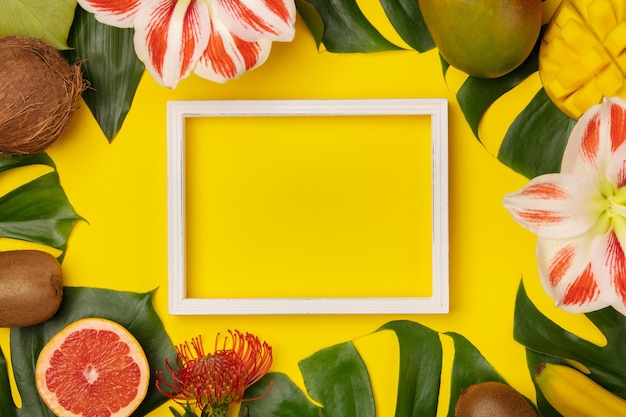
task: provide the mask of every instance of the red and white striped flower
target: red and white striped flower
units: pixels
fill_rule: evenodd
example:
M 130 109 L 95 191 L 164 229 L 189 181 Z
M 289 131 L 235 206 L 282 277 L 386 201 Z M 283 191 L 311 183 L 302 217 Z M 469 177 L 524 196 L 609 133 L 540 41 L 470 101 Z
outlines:
M 78 0 L 79 5 L 95 15 L 96 19 L 102 23 L 121 28 L 135 28 L 134 45 L 137 55 L 158 83 L 173 89 L 180 80 L 189 76 L 191 72 L 212 81 L 223 83 L 259 66 L 268 58 L 273 41 L 291 41 L 295 33 L 294 27 L 296 12 L 294 0 Z
M 521 191 L 505 196 L 504 205 L 516 221 L 537 235 L 537 254 L 540 279 L 545 290 L 563 310 L 573 312 L 588 312 L 611 306 L 626 316 L 626 101 L 614 96 L 589 109 L 578 121 L 571 134 L 564 153 L 560 173 L 542 175 L 533 179 Z

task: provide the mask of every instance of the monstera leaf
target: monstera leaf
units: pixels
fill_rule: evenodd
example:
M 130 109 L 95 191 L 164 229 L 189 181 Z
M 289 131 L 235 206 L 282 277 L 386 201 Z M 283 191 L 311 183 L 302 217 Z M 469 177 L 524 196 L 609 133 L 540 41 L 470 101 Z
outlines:
M 41 39 L 47 42 L 60 50 L 68 48 L 66 41 L 74 16 L 74 11 L 77 4 L 77 0 L 57 0 L 53 2 L 46 0 L 3 0 L 0 4 L 0 36 L 10 35 L 12 34 Z
M 270 373 L 246 391 L 246 398 L 256 400 L 243 403 L 238 417 L 254 416 L 277 417 L 329 417 L 334 416 L 375 417 L 373 394 L 367 367 L 352 341 L 348 341 L 321 350 L 299 362 L 307 394 L 300 390 L 287 375 L 279 373 Z M 475 383 L 486 381 L 497 381 L 506 383 L 502 377 L 466 338 L 456 333 L 439 333 L 416 322 L 402 320 L 389 322 L 375 331 L 391 331 L 395 333 L 399 346 L 398 388 L 395 415 L 399 417 L 436 417 L 439 399 L 442 373 L 443 348 L 440 337 L 450 337 L 454 344 L 454 355 L 451 378 L 451 393 L 449 401 L 449 417 L 453 416 L 456 403 L 462 391 Z M 308 400 L 307 395 L 314 399 L 315 404 Z
M 61 307 L 53 318 L 39 325 L 22 328 L 10 329 L 10 343 L 11 359 L 16 382 L 23 406 L 18 409 L 11 399 L 11 389 L 8 383 L 6 360 L 0 351 L 0 416 L 5 417 L 54 417 L 53 413 L 48 409 L 40 398 L 35 385 L 35 366 L 39 353 L 47 341 L 66 326 L 79 319 L 90 317 L 105 318 L 119 323 L 132 333 L 145 351 L 151 371 L 151 380 L 146 398 L 131 416 L 136 417 L 145 416 L 169 399 L 158 392 L 155 385 L 155 371 L 164 370 L 166 357 L 173 364 L 176 359 L 175 349 L 152 305 L 153 292 L 143 293 L 134 293 L 94 288 L 74 287 L 65 287 Z
M 68 42 L 72 49 L 64 53 L 69 62 L 82 62 L 83 76 L 89 83 L 89 88 L 83 92 L 83 98 L 109 142 L 113 140 L 120 130 L 132 104 L 139 83 L 144 70 L 144 64 L 136 57 L 133 41 L 134 31 L 130 29 L 122 29 L 103 24 L 95 20 L 94 15 L 85 11 L 80 6 L 76 8 L 75 18 L 69 35 Z
M 17 417 L 17 410 L 14 402 L 12 396 L 6 360 L 2 351 L 0 348 L 0 414 L 4 417 Z
M 32 165 L 41 165 L 51 168 L 49 172 L 19 186 L 0 197 L 0 237 L 16 239 L 42 244 L 58 249 L 62 252 L 59 258 L 63 259 L 67 245 L 67 241 L 73 224 L 82 218 L 76 214 L 60 184 L 59 177 L 54 163 L 48 155 L 43 153 L 27 156 L 16 156 L 9 158 L 0 158 L 0 174 L 15 169 Z
M 530 178 L 541 174 L 559 171 L 564 146 L 574 122 L 552 104 L 541 87 L 533 100 L 520 106 L 518 115 L 494 148 L 487 150 L 495 155 L 505 165 Z M 374 22 L 368 21 L 355 0 L 297 0 L 298 10 L 319 47 L 323 44 L 328 51 L 338 53 L 358 52 L 363 53 L 401 49 L 383 37 Z M 524 63 L 513 71 L 499 78 L 486 79 L 467 76 L 459 89 L 454 92 L 467 122 L 476 138 L 481 141 L 479 127 L 487 111 L 501 98 L 513 89 L 520 88 L 520 84 L 538 71 L 538 57 L 541 35 L 536 47 Z M 401 38 L 410 48 L 407 53 L 415 52 L 420 53 L 434 49 L 435 45 L 425 24 L 417 1 L 379 0 L 389 22 Z M 445 76 L 450 66 L 442 57 L 442 74 L 432 76 Z M 429 82 L 426 75 L 422 81 Z
M 517 117 L 508 130 L 502 142 L 498 152 L 498 159 L 506 165 L 529 178 L 548 173 L 559 172 L 562 158 L 569 136 L 576 122 L 558 109 L 547 96 L 546 91 L 541 88 L 529 104 Z
M 626 317 L 610 307 L 594 312 L 585 314 L 587 318 L 599 329 L 606 338 L 607 343 L 603 346 L 599 346 L 564 329 L 552 321 L 539 311 L 528 297 L 523 284 L 520 285 L 516 299 L 514 323 L 514 339 L 526 347 L 528 368 L 532 376 L 541 362 L 566 363 L 574 361 L 582 365 L 589 370 L 589 377 L 605 388 L 621 397 L 626 398 L 626 351 L 622 348 L 626 342 Z M 537 389 L 537 399 L 538 405 L 544 417 L 556 417 L 561 415 L 549 405 L 540 390 Z
M 319 49 L 322 43 L 329 52 L 377 52 L 402 49 L 388 40 L 368 21 L 355 0 L 298 0 L 296 4 L 300 15 L 316 40 Z M 392 14 L 394 21 L 399 27 L 403 28 L 402 32 L 407 38 L 410 31 L 406 30 L 411 21 L 410 17 L 404 13 L 396 11 L 391 5 L 388 9 Z M 412 9 L 419 12 L 419 8 L 414 6 Z M 423 30 L 414 33 L 424 34 Z

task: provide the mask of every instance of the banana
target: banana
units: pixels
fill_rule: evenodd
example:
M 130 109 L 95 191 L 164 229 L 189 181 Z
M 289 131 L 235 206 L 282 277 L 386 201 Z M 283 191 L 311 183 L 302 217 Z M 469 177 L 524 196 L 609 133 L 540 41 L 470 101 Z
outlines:
M 547 363 L 541 363 L 535 374 L 535 383 L 551 406 L 565 417 L 626 417 L 626 400 L 612 393 L 589 378 L 583 373 L 569 366 Z

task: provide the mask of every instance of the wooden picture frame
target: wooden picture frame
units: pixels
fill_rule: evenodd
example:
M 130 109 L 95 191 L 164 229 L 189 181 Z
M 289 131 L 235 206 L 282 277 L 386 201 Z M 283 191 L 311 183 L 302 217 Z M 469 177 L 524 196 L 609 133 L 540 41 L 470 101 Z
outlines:
M 446 99 L 430 99 L 411 98 L 403 99 L 249 100 L 183 101 L 169 101 L 167 111 L 168 263 L 168 297 L 169 313 L 173 315 L 233 315 L 284 314 L 408 314 L 447 313 L 449 309 L 448 174 L 448 112 Z M 431 156 L 432 192 L 430 197 L 432 202 L 432 289 L 430 297 L 350 297 L 328 298 L 303 297 L 293 298 L 192 298 L 187 295 L 186 257 L 185 156 L 185 126 L 187 118 L 244 117 L 341 116 L 383 116 L 387 115 L 429 116 L 431 123 Z

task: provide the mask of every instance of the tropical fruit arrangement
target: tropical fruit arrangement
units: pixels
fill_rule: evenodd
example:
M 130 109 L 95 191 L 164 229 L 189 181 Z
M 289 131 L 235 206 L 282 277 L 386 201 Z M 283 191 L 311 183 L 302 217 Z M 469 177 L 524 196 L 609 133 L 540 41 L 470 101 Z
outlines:
M 240 416 L 320 415 L 319 404 L 314 404 L 284 375 L 273 373 L 264 376 L 271 366 L 271 350 L 248 334 L 236 333 L 234 348 L 205 353 L 200 339 L 174 348 L 151 305 L 151 294 L 133 294 L 88 288 L 63 287 L 61 263 L 71 225 L 80 218 L 70 207 L 54 171 L 0 198 L 3 224 L 29 223 L 22 213 L 36 211 L 34 219 L 53 226 L 24 231 L 12 230 L 10 236 L 49 245 L 62 252 L 58 258 L 41 251 L 0 251 L 0 327 L 11 327 L 12 366 L 24 408 L 14 406 L 5 359 L 0 350 L 0 413 L 3 417 L 92 416 L 121 417 L 146 415 L 170 399 L 185 406 L 185 416 L 196 416 L 191 407 L 197 390 L 213 390 L 217 380 L 223 387 L 216 404 L 196 403 L 203 417 L 217 409 L 224 415 L 234 397 L 238 402 L 249 387 Z M 461 108 L 476 137 L 483 114 L 496 100 L 538 71 L 542 88 L 511 125 L 498 157 L 529 177 L 558 167 L 569 129 L 589 108 L 612 96 L 626 97 L 626 0 L 419 0 L 419 7 L 399 11 L 395 0 L 380 0 L 387 16 L 405 42 L 419 53 L 437 47 L 445 73 L 451 66 L 469 76 L 457 94 Z M 605 347 L 592 346 L 544 320 L 522 296 L 516 303 L 516 339 L 527 347 L 528 366 L 538 398 L 535 404 L 508 385 L 467 340 L 455 333 L 440 334 L 411 321 L 389 322 L 377 330 L 395 331 L 401 350 L 397 414 L 436 416 L 441 380 L 441 336 L 453 339 L 455 352 L 449 407 L 456 417 L 500 415 L 577 417 L 595 415 L 626 416 L 626 365 L 622 352 L 625 318 L 609 308 L 588 315 L 609 340 Z M 106 46 L 117 45 L 132 57 L 87 68 L 100 93 L 108 78 L 125 74 L 127 78 L 114 86 L 115 100 L 105 103 L 87 102 L 109 140 L 115 136 L 128 110 L 144 67 L 134 54 L 131 32 L 111 30 L 78 6 L 69 38 L 74 42 L 65 58 L 55 49 L 65 47 L 64 40 L 54 46 L 25 36 L 7 35 L 0 40 L 0 154 L 0 172 L 27 165 L 44 164 L 54 168 L 54 164 L 43 152 L 63 133 L 85 87 L 81 66 L 69 63 L 90 56 L 107 56 Z M 309 394 L 337 415 L 353 416 L 357 404 L 371 414 L 375 408 L 367 369 L 351 341 L 319 351 L 299 363 Z M 384 39 L 365 18 L 354 10 L 352 0 L 337 0 L 329 11 L 326 0 L 299 1 L 301 13 L 315 39 L 333 52 L 369 52 L 400 48 Z M 234 386 L 218 365 L 225 359 L 242 373 L 227 376 L 245 383 Z M 289 37 L 294 18 L 293 8 L 288 8 Z M 560 3 L 548 17 L 546 3 Z M 338 13 L 357 26 L 334 20 Z M 534 166 L 536 157 L 556 159 Z M 53 211 L 34 204 L 43 201 Z M 358 370 L 346 376 L 345 369 Z

